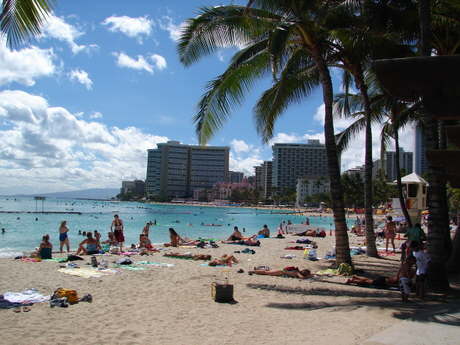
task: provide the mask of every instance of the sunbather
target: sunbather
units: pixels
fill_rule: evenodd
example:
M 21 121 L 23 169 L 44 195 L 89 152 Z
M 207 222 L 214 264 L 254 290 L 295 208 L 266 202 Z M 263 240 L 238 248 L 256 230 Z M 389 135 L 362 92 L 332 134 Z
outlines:
M 231 244 L 236 244 L 250 246 L 260 246 L 260 241 L 259 241 L 253 236 L 254 237 L 244 238 L 241 240 L 231 241 L 233 240 L 222 241 L 222 243 Z
M 228 241 L 237 241 L 245 239 L 239 230 L 237 226 L 235 226 L 233 232 L 227 240 Z
M 184 254 L 172 252 L 173 253 L 165 253 L 164 256 L 169 257 L 178 258 L 189 259 L 198 260 L 202 260 L 206 261 L 211 260 L 211 255 L 199 254 L 195 254 L 195 255 L 188 253 Z
M 312 277 L 311 271 L 307 269 L 301 270 L 300 270 L 296 267 L 288 267 L 282 270 L 260 270 L 256 269 L 248 272 L 251 276 L 252 274 L 263 275 L 267 275 L 272 276 L 287 277 L 303 279 L 307 279 L 311 277 Z
M 50 241 L 49 240 L 49 235 L 47 234 L 42 237 L 42 241 L 39 247 L 37 253 L 36 251 L 36 256 L 37 256 L 42 259 L 51 259 L 52 257 L 52 245 Z
M 77 251 L 76 255 L 84 254 L 82 255 L 91 255 L 99 253 L 100 249 L 101 249 L 96 240 L 93 236 L 91 232 L 87 232 L 87 239 L 81 242 Z
M 226 265 L 231 267 L 233 263 L 237 263 L 239 262 L 233 255 L 229 255 L 225 254 L 220 258 L 217 258 L 210 262 L 209 265 L 210 266 Z
M 374 279 L 363 277 L 353 275 L 351 279 L 350 277 L 346 282 L 346 284 L 349 284 L 361 286 L 373 286 L 383 288 L 390 286 L 397 286 L 398 282 L 398 278 L 396 276 L 394 277 L 390 277 L 378 276 L 378 277 Z
M 180 236 L 173 228 L 169 228 L 171 242 L 169 243 L 164 243 L 165 248 L 166 247 L 177 247 L 180 245 L 195 245 L 199 243 L 200 241 L 185 239 Z

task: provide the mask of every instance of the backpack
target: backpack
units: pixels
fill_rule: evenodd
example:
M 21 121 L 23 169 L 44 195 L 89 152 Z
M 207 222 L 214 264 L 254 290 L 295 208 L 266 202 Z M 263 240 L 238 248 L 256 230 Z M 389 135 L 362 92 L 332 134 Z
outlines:
M 73 304 L 80 302 L 76 290 L 67 289 L 63 288 L 58 288 L 54 293 L 51 299 L 62 298 L 67 298 L 68 303 Z

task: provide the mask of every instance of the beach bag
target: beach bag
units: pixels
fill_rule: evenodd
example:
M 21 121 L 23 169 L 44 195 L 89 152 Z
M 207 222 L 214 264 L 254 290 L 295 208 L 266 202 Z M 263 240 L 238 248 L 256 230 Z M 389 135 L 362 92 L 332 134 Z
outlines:
M 353 273 L 353 269 L 349 264 L 345 263 L 341 263 L 339 266 L 337 271 L 338 275 L 351 276 Z
M 58 288 L 54 293 L 51 299 L 64 298 L 64 297 L 67 298 L 68 303 L 73 304 L 78 303 L 79 301 L 78 295 L 76 290 L 67 289 L 63 288 Z

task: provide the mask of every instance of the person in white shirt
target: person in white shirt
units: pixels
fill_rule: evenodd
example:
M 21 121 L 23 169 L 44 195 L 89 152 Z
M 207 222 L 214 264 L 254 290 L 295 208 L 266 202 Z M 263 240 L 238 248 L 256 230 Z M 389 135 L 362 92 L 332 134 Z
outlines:
M 416 296 L 422 299 L 424 299 L 426 291 L 426 280 L 428 268 L 428 263 L 430 262 L 430 258 L 427 252 L 417 243 L 413 247 L 413 254 L 416 259 L 416 268 L 417 266 L 416 275 Z

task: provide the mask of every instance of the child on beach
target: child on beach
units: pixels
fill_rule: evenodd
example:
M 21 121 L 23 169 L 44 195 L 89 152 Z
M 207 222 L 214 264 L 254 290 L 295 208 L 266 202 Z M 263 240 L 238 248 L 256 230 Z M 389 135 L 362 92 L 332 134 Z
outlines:
M 408 298 L 410 294 L 411 290 L 410 285 L 412 278 L 414 274 L 412 267 L 416 261 L 414 256 L 409 256 L 401 265 L 397 277 L 399 280 L 401 294 L 403 302 L 408 302 Z
M 428 265 L 430 258 L 427 252 L 423 249 L 421 245 L 417 243 L 412 246 L 413 254 L 416 259 L 416 296 L 419 298 L 424 299 L 425 295 L 426 287 L 426 280 Z

